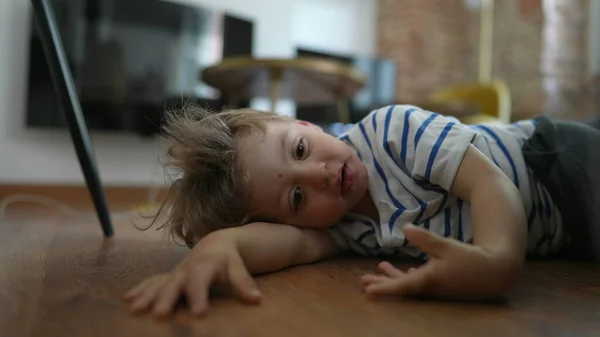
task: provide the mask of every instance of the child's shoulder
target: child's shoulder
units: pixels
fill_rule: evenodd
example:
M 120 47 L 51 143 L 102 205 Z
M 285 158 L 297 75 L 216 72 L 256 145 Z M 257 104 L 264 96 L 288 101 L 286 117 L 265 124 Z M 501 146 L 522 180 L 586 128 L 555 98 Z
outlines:
M 437 122 L 452 122 L 455 124 L 462 124 L 459 120 L 451 116 L 445 116 L 435 112 L 429 111 L 418 106 L 409 104 L 397 104 L 384 106 L 373 110 L 354 126 L 357 128 L 363 128 L 373 133 L 379 133 L 399 129 L 403 129 L 407 127 L 419 126 L 424 123 L 430 123 L 433 119 L 437 119 Z
M 399 115 L 403 115 L 409 113 L 411 114 L 415 112 L 421 113 L 432 114 L 433 112 L 424 109 L 418 106 L 409 104 L 391 104 L 393 105 L 388 105 L 377 108 L 371 111 L 363 120 L 369 118 L 373 118 L 373 116 L 388 115 L 388 114 Z
M 352 145 L 359 143 L 370 147 L 375 145 L 375 143 L 385 142 L 389 138 L 397 139 L 396 134 L 405 132 L 409 128 L 413 132 L 425 122 L 428 123 L 432 120 L 426 121 L 433 115 L 440 116 L 439 114 L 428 111 L 414 105 L 406 104 L 398 104 L 384 106 L 372 110 L 359 121 L 356 123 L 348 126 L 343 132 L 338 135 L 338 138 Z

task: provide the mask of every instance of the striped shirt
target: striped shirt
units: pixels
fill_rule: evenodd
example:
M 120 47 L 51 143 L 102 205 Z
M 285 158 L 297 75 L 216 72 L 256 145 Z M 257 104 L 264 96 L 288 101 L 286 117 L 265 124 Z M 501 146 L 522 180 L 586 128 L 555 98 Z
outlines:
M 348 214 L 330 230 L 335 240 L 343 246 L 363 255 L 394 255 L 409 256 L 423 259 L 427 256 L 405 239 L 402 229 L 406 223 L 412 223 L 443 236 L 470 243 L 474 235 L 469 204 L 450 193 L 453 182 L 467 148 L 471 143 L 497 165 L 512 181 L 520 191 L 527 216 L 529 254 L 543 256 L 557 251 L 562 245 L 563 229 L 561 216 L 545 187 L 539 182 L 525 163 L 521 147 L 535 130 L 535 121 L 530 120 L 509 124 L 494 123 L 474 125 L 461 124 L 457 119 L 423 110 L 415 106 L 395 105 L 376 110 L 338 137 L 355 150 L 368 171 L 368 188 L 379 214 L 380 224 L 359 214 Z

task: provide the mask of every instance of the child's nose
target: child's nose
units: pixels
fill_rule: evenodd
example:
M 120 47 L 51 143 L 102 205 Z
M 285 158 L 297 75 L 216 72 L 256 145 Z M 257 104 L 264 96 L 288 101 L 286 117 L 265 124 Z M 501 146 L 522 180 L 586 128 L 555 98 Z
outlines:
M 303 173 L 304 183 L 305 183 L 319 190 L 323 190 L 327 188 L 329 175 L 327 170 L 327 166 L 325 162 L 317 162 L 315 163 L 311 163 L 307 165 Z

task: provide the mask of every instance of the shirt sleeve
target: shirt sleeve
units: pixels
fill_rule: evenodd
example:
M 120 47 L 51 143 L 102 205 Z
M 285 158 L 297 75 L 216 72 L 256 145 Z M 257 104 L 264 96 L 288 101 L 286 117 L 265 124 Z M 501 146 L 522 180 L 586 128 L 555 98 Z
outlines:
M 377 124 L 383 126 L 375 133 L 379 144 L 383 144 L 382 154 L 394 158 L 398 165 L 404 167 L 414 180 L 424 181 L 450 191 L 457 172 L 466 151 L 475 138 L 477 133 L 468 126 L 461 123 L 455 118 L 434 113 L 410 105 L 396 105 L 378 110 L 372 118 L 377 118 Z
M 441 235 L 450 235 L 455 232 L 452 224 L 457 213 L 452 213 L 449 208 L 456 200 L 450 193 L 455 178 L 465 153 L 478 134 L 474 129 L 461 123 L 455 118 L 431 112 L 409 105 L 394 105 L 375 110 L 362 120 L 347 136 L 347 140 L 358 152 L 359 156 L 369 170 L 369 189 L 378 199 L 377 205 L 380 216 L 380 223 L 370 223 L 370 227 L 355 221 L 351 225 L 340 223 L 331 230 L 336 236 L 335 240 L 345 247 L 365 255 L 389 254 L 425 258 L 423 253 L 406 241 L 402 228 L 407 223 L 421 225 Z
M 377 237 L 380 228 L 369 219 L 362 219 L 356 216 L 344 219 L 335 225 L 327 229 L 328 233 L 337 245 L 344 250 L 350 251 L 362 256 L 372 257 L 384 255 L 387 256 L 393 255 L 403 257 L 424 258 L 419 250 L 408 247 L 399 248 L 385 247 L 381 246 Z

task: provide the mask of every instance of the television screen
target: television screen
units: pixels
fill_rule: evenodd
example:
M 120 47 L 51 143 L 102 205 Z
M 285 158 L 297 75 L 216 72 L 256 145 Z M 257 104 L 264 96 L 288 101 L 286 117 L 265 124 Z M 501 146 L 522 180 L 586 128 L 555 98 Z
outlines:
M 88 128 L 95 130 L 123 131 L 151 135 L 156 133 L 164 110 L 183 101 L 192 100 L 209 107 L 218 110 L 221 104 L 220 93 L 202 82 L 199 75 L 202 69 L 229 56 L 252 55 L 253 23 L 247 19 L 200 7 L 159 0 L 50 0 Z M 26 123 L 29 128 L 66 128 L 66 123 L 60 110 L 39 36 L 32 19 Z

